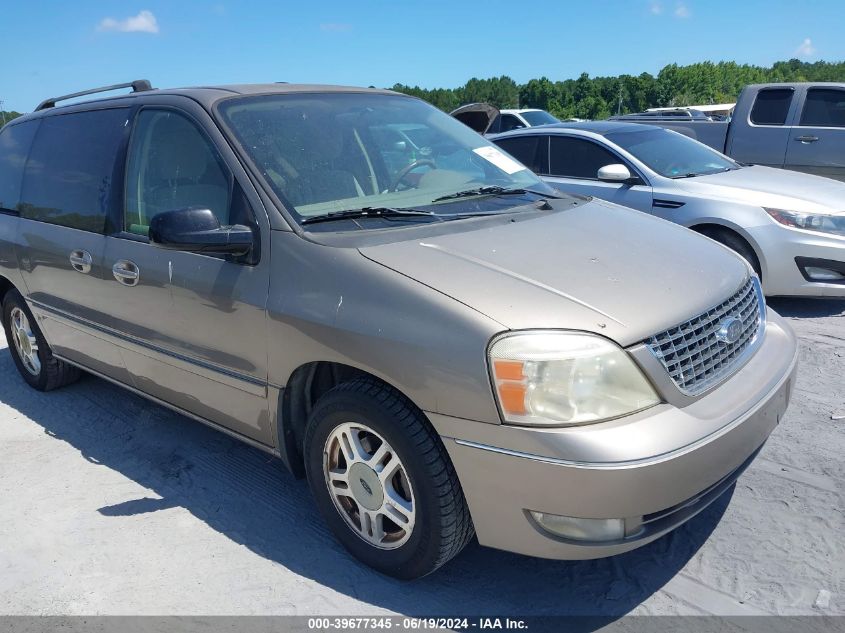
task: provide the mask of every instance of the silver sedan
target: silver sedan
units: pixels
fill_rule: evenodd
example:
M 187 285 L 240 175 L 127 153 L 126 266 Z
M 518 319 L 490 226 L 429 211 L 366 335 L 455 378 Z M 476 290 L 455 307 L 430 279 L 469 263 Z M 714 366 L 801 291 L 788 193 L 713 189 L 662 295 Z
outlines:
M 845 296 L 845 182 L 785 170 L 740 164 L 701 143 L 673 131 L 638 124 L 605 121 L 542 126 L 490 137 L 495 143 L 561 190 L 601 198 L 687 226 L 721 243 L 744 256 L 760 274 L 766 295 Z

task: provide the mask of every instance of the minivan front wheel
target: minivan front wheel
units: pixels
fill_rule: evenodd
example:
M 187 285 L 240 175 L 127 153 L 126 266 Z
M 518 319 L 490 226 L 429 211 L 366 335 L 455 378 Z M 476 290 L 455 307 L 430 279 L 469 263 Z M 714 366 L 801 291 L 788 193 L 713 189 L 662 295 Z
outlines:
M 79 377 L 80 370 L 54 357 L 44 337 L 23 298 L 17 290 L 11 290 L 5 294 L 3 302 L 3 324 L 9 348 L 17 369 L 26 382 L 35 389 L 46 391 L 54 389 L 74 381 Z
M 466 504 L 457 477 L 440 439 L 422 413 L 400 393 L 373 379 L 360 379 L 338 385 L 321 397 L 310 415 L 305 440 L 306 474 L 318 507 L 337 538 L 354 556 L 382 573 L 405 579 L 420 577 L 435 570 L 460 552 L 474 533 Z

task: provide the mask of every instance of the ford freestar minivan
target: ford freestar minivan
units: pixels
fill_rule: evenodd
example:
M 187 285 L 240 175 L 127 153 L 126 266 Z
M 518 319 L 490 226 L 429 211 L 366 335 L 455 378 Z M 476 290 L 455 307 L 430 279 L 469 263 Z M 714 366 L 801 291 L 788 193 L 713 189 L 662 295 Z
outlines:
M 54 97 L 0 131 L 0 269 L 4 327 L 14 362 L 28 385 L 44 391 L 69 383 L 84 369 L 276 455 L 296 474 L 306 475 L 319 509 L 340 541 L 359 559 L 387 574 L 410 579 L 430 572 L 454 557 L 476 533 L 480 544 L 535 556 L 574 559 L 610 556 L 648 543 L 688 520 L 730 487 L 759 450 L 786 410 L 794 379 L 797 343 L 788 325 L 765 305 L 758 280 L 745 262 L 721 245 L 667 222 L 590 198 L 563 196 L 469 128 L 420 100 L 382 90 L 282 84 L 157 90 L 138 80 L 130 94 L 58 107 Z

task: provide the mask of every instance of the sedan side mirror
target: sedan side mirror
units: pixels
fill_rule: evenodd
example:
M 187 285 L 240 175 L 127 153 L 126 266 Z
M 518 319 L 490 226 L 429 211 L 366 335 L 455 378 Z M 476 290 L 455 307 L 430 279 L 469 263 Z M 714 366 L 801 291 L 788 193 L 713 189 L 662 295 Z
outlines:
M 156 215 L 150 220 L 149 235 L 150 241 L 158 246 L 169 249 L 200 253 L 219 254 L 226 254 L 238 256 L 247 254 L 253 246 L 254 236 L 250 228 L 242 225 L 220 226 L 218 219 L 209 208 L 187 208 L 163 212 Z
M 605 182 L 618 183 L 629 183 L 635 180 L 627 167 L 623 164 L 610 164 L 602 167 L 598 170 L 597 175 L 598 180 Z

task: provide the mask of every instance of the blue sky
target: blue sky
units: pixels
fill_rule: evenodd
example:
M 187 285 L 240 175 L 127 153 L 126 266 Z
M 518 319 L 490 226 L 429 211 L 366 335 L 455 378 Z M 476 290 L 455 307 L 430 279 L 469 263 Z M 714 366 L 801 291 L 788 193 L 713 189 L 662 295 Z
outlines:
M 29 111 L 44 97 L 145 77 L 158 87 L 223 83 L 280 81 L 389 86 L 397 82 L 432 87 L 456 87 L 470 78 L 507 74 L 519 82 L 544 75 L 554 80 L 577 77 L 583 71 L 596 75 L 655 73 L 666 63 L 727 60 L 764 65 L 793 57 L 809 60 L 845 60 L 845 3 L 841 0 L 807 0 L 801 3 L 772 0 L 537 0 L 468 2 L 464 0 L 310 0 L 172 1 L 155 0 L 54 2 L 56 1 L 5 1 L 0 26 L 4 62 L 0 66 L 0 96 L 7 110 Z

